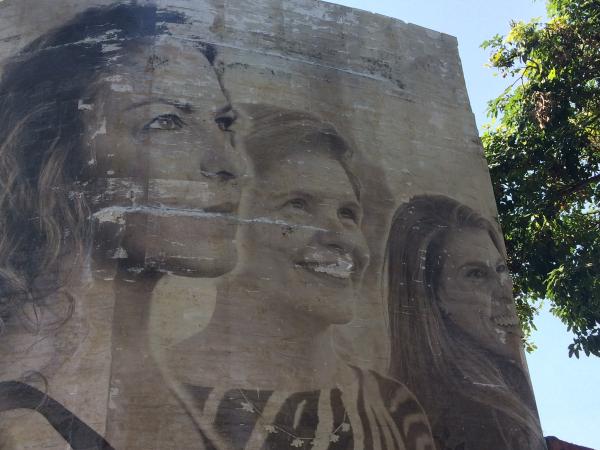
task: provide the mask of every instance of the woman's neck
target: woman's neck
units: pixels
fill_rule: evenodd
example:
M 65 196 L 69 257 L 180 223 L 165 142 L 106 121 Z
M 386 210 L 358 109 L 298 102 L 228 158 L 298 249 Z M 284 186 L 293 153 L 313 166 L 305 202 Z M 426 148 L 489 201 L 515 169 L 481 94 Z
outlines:
M 308 390 L 334 386 L 339 363 L 333 345 L 331 325 L 320 322 L 311 316 L 289 308 L 281 308 L 274 294 L 260 290 L 245 290 L 244 284 L 226 278 L 218 290 L 215 310 L 208 326 L 199 333 L 178 346 L 177 353 L 201 355 L 201 359 L 211 368 L 209 377 L 225 385 L 229 384 L 233 387 L 296 390 Z M 209 372 L 200 373 L 196 368 L 195 375 L 202 377 Z M 193 370 L 189 366 L 185 371 L 189 375 Z

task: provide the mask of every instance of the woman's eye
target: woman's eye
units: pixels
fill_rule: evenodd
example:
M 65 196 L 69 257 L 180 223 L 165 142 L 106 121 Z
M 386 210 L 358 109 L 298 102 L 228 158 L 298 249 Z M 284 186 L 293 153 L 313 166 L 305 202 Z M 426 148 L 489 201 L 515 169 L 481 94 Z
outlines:
M 164 114 L 156 117 L 144 126 L 144 130 L 149 130 L 153 129 L 158 130 L 178 130 L 182 128 L 186 123 L 178 116 L 174 114 Z
M 487 274 L 487 273 L 484 269 L 476 268 L 471 268 L 473 269 L 469 269 L 466 273 L 466 277 L 473 280 L 480 280 L 485 278 Z
M 500 274 L 507 273 L 508 271 L 508 269 L 506 265 L 505 264 L 501 264 L 497 266 L 496 271 L 496 272 Z
M 350 220 L 357 224 L 358 221 L 358 217 L 355 211 L 354 211 L 350 208 L 340 208 L 338 212 L 338 214 L 341 219 Z
M 300 198 L 295 198 L 286 202 L 286 206 L 289 206 L 294 209 L 302 210 L 306 210 L 307 208 L 307 204 L 305 200 Z

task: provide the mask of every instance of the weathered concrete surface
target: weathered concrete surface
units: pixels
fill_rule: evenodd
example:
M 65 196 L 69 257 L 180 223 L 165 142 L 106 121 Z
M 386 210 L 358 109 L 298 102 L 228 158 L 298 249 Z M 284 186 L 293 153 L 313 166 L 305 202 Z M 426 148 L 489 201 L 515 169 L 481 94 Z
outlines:
M 0 4 L 0 188 L 0 316 L 4 331 L 0 339 L 0 448 L 101 448 L 134 449 L 343 448 L 544 449 L 522 350 L 487 167 L 468 101 L 455 38 L 393 19 L 322 2 L 303 0 L 176 0 L 117 5 L 111 1 L 6 0 Z

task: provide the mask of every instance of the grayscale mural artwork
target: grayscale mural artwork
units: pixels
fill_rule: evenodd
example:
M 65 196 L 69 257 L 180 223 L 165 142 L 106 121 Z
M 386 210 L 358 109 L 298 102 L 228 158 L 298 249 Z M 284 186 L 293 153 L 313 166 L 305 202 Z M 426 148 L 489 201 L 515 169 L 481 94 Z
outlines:
M 521 344 L 521 336 L 488 174 L 466 94 L 454 38 L 410 24 L 323 2 L 192 0 L 117 2 L 110 0 L 5 0 L 0 6 L 0 449 L 179 449 L 460 450 L 545 449 Z

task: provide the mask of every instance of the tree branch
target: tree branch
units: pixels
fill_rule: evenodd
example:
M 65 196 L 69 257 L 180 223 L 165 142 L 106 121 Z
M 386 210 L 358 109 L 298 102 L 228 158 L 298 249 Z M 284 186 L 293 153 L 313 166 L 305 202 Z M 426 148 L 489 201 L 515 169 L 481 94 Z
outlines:
M 589 178 L 569 186 L 559 191 L 558 191 L 557 195 L 561 196 L 565 195 L 569 195 L 577 192 L 583 189 L 592 183 L 600 181 L 600 173 Z

